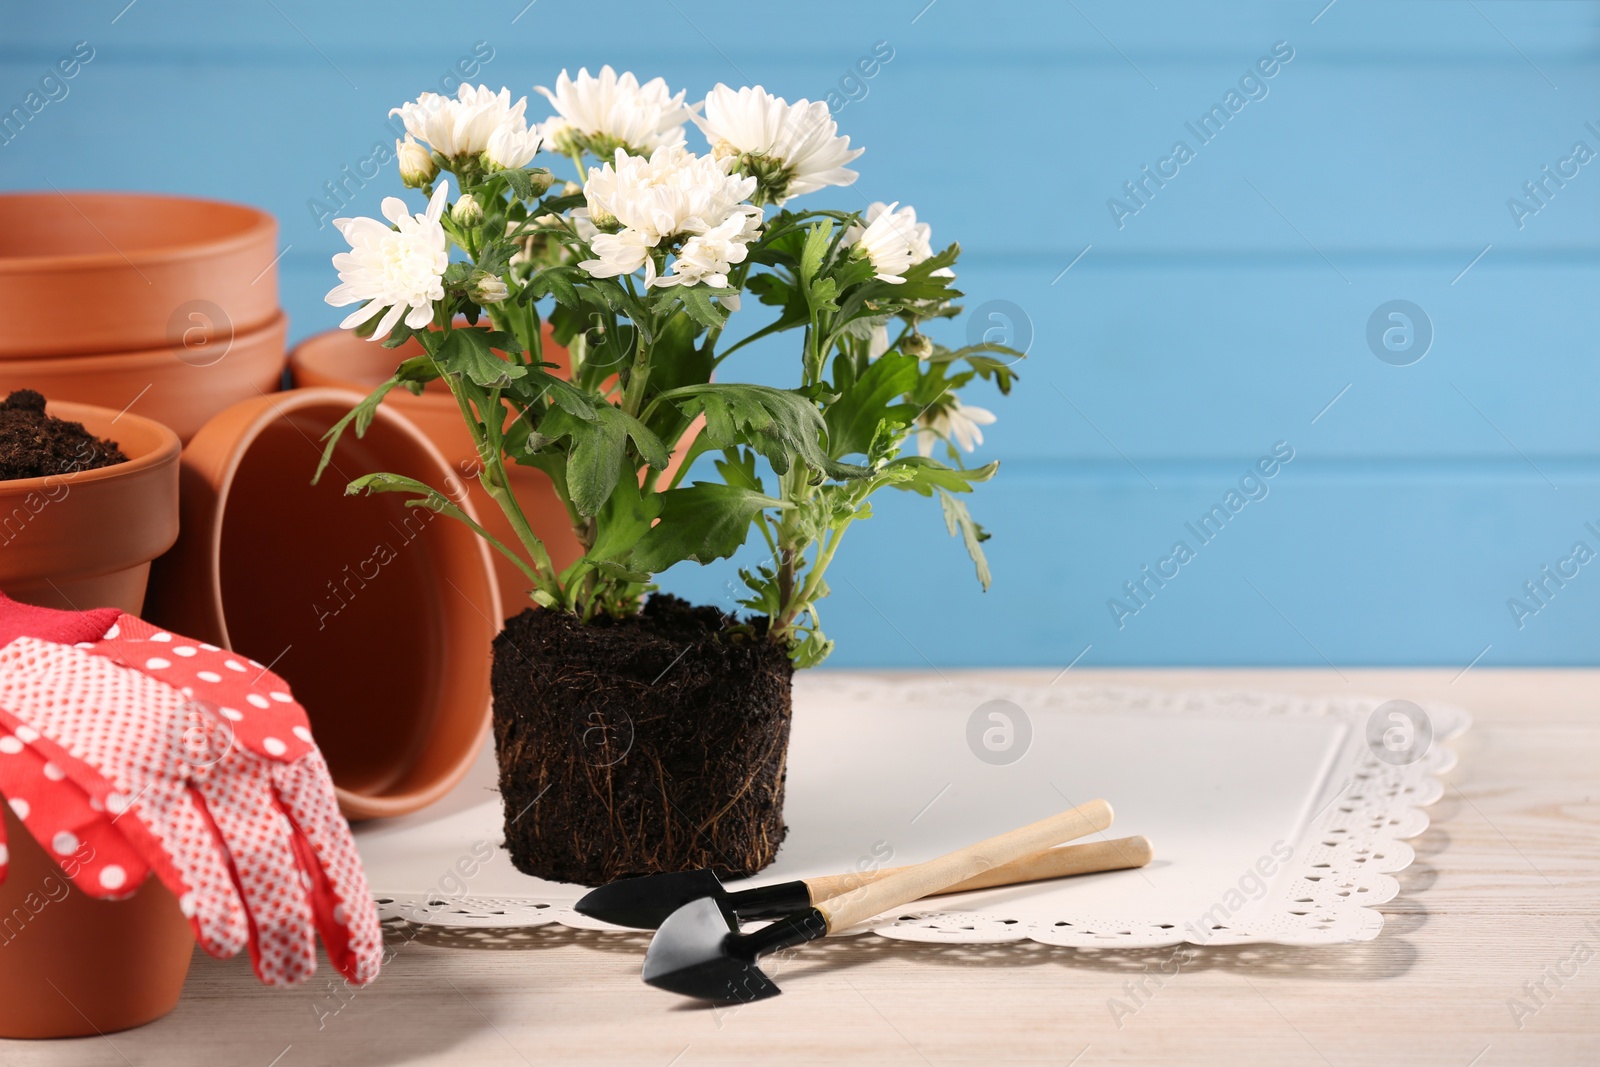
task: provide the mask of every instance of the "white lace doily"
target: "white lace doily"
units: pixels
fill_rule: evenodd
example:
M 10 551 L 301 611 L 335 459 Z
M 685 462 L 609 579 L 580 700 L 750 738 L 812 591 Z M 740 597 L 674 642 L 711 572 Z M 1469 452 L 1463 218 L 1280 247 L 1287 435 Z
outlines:
M 1157 856 L 1148 868 L 944 897 L 911 905 L 859 930 L 890 938 L 943 943 L 1037 942 L 1078 948 L 1262 942 L 1309 945 L 1372 939 L 1384 924 L 1378 907 L 1399 893 L 1395 874 L 1413 861 L 1409 839 L 1428 828 L 1424 809 L 1442 795 L 1437 776 L 1456 762 L 1446 742 L 1466 730 L 1471 718 L 1460 708 L 1426 703 L 1422 739 L 1406 736 L 1418 755 L 1370 740 L 1391 729 L 1388 698 L 1154 691 L 918 679 L 910 682 L 865 675 L 815 674 L 798 679 L 786 817 L 791 831 L 777 863 L 749 885 L 917 861 L 1098 795 L 1111 800 L 1119 816 L 1108 837 L 1147 833 Z M 572 911 L 583 889 L 516 874 L 502 851 L 481 865 L 450 863 L 475 836 L 482 851 L 501 840 L 497 797 L 437 821 L 358 837 L 378 896 L 382 917 L 450 927 L 500 928 L 554 924 L 589 930 L 615 929 Z

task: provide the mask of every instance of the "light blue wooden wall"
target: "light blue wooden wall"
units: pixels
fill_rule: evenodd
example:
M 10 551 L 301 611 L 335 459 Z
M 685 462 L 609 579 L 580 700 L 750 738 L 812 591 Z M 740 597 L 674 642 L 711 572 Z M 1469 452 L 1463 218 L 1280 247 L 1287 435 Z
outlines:
M 1600 662 L 1600 564 L 1583 567 L 1519 628 L 1506 602 L 1583 540 L 1600 551 L 1600 429 L 1595 355 L 1600 331 L 1600 159 L 1580 168 L 1519 226 L 1506 202 L 1583 142 L 1600 153 L 1600 5 L 1587 2 L 998 2 L 638 3 L 318 4 L 100 0 L 9 8 L 0 40 L 0 109 L 10 109 L 56 59 L 88 40 L 96 56 L 0 155 L 0 186 L 174 190 L 252 202 L 281 218 L 283 293 L 297 337 L 332 326 L 339 315 L 321 304 L 338 238 L 308 204 L 384 141 L 386 109 L 437 83 L 479 41 L 494 51 L 479 78 L 522 94 L 566 68 L 610 62 L 700 93 L 716 81 L 759 82 L 791 98 L 825 96 L 881 40 L 895 56 L 838 115 L 843 131 L 868 148 L 857 189 L 828 194 L 846 206 L 893 198 L 913 203 L 941 240 L 960 239 L 969 307 L 1008 300 L 1022 310 L 1033 344 L 1020 389 L 1003 401 L 985 453 L 1004 464 L 972 506 L 992 531 L 995 586 L 984 596 L 927 501 L 894 499 L 855 533 L 826 607 L 840 665 L 1127 664 L 1589 664 Z M 1420 304 L 1434 327 L 1431 350 L 1410 367 L 1380 362 L 1366 342 L 1368 316 L 1392 298 Z M 1296 457 L 1203 548 L 1184 530 L 1280 440 Z M 1206 145 L 1187 129 L 1281 41 L 1294 55 Z M 1197 556 L 1119 628 L 1106 603 L 1184 537 Z M 1196 155 L 1119 228 L 1106 202 L 1183 139 Z M 728 570 L 677 571 L 665 583 L 700 599 L 723 597 Z M 369 215 L 398 184 L 386 173 L 359 192 L 355 208 Z M 738 369 L 773 381 L 784 353 L 766 349 Z

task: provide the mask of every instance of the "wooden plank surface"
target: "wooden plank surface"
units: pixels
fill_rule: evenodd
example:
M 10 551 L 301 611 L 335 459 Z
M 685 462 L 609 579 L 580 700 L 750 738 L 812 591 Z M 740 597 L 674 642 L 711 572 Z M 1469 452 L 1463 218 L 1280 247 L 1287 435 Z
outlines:
M 256 984 L 244 960 L 221 962 L 197 955 L 181 1005 L 171 1016 L 136 1032 L 55 1043 L 0 1042 L 0 1062 L 7 1065 L 236 1064 L 287 1067 L 309 1064 L 629 1064 L 661 1067 L 709 1064 L 868 1062 L 876 1064 L 1242 1064 L 1576 1065 L 1600 1063 L 1600 883 L 1600 671 L 1499 671 L 1474 668 L 1466 672 L 1203 670 L 1073 671 L 1076 681 L 1180 688 L 1233 687 L 1312 692 L 1387 692 L 1463 704 L 1477 716 L 1473 730 L 1455 743 L 1461 757 L 1395 901 L 1384 907 L 1388 926 L 1375 942 L 1330 948 L 1263 946 L 1199 949 L 1173 963 L 1175 949 L 1081 952 L 1034 944 L 935 946 L 863 937 L 829 941 L 799 953 L 781 968 L 784 997 L 732 1010 L 703 1008 L 651 990 L 638 982 L 644 935 L 588 933 L 551 926 L 519 931 L 388 930 L 394 957 L 376 986 L 353 994 L 321 978 L 301 990 L 267 990 Z M 1549 995 L 1530 996 L 1523 984 L 1542 982 Z M 1514 1018 L 1509 999 L 1520 998 L 1530 1011 Z M 1136 1010 L 1113 1015 L 1112 999 Z M 1045 677 L 991 672 L 976 677 Z

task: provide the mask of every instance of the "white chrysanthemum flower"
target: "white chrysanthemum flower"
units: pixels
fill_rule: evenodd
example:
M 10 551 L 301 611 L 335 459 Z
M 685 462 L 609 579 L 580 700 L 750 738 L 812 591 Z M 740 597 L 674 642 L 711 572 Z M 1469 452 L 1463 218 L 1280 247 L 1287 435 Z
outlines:
M 743 203 L 755 189 L 755 179 L 729 173 L 730 161 L 691 153 L 680 143 L 657 148 L 647 159 L 618 153 L 613 162 L 592 170 L 585 192 L 593 221 L 609 215 L 623 226 L 664 237 L 684 233 L 704 233 L 725 221 L 731 213 L 755 214 Z
M 729 286 L 728 271 L 731 265 L 743 262 L 747 255 L 747 244 L 750 238 L 750 216 L 735 213 L 713 229 L 688 239 L 679 251 L 669 274 L 657 279 L 654 284 L 658 286 L 693 285 L 703 282 L 722 289 Z M 731 297 L 723 301 L 730 310 L 737 310 L 737 298 Z
M 657 77 L 641 85 L 631 71 L 619 76 L 608 64 L 594 77 L 583 67 L 575 80 L 563 69 L 554 88 L 536 87 L 558 111 L 540 128 L 545 142 L 570 155 L 576 150 L 587 150 L 602 158 L 610 158 L 619 147 L 631 155 L 646 155 L 658 148 L 683 141 L 684 124 L 692 115 L 692 110 L 684 104 L 685 92 L 673 95 L 663 78 Z
M 412 188 L 420 188 L 434 179 L 438 173 L 438 168 L 427 148 L 418 144 L 409 133 L 404 140 L 396 140 L 396 156 L 403 183 Z
M 502 88 L 497 94 L 484 86 L 461 84 L 454 99 L 431 92 L 422 93 L 417 100 L 392 109 L 390 115 L 400 114 L 407 132 L 449 159 L 478 157 L 487 149 L 493 134 L 505 126 L 522 133 L 528 129 L 525 119 L 526 97 L 511 103 L 509 89 Z
M 994 424 L 996 416 L 985 408 L 963 404 L 952 396 L 947 405 L 943 404 L 918 416 L 917 445 L 919 455 L 930 457 L 937 442 L 943 439 L 957 444 L 969 454 L 984 441 L 981 426 Z
M 403 315 L 406 325 L 419 330 L 433 321 L 434 302 L 444 297 L 442 278 L 449 261 L 447 237 L 440 221 L 448 195 L 448 182 L 439 183 L 425 212 L 411 215 L 400 198 L 388 197 L 382 201 L 382 213 L 392 226 L 368 217 L 334 219 L 334 224 L 349 243 L 352 250 L 334 255 L 333 262 L 341 282 L 324 297 L 328 304 L 339 307 L 364 301 L 364 306 L 347 316 L 340 324 L 341 328 L 354 328 L 385 311 L 371 338 L 375 340 L 385 337 Z
M 763 202 L 781 203 L 798 195 L 831 185 L 850 185 L 859 175 L 843 166 L 861 155 L 865 149 L 850 149 L 849 137 L 840 137 L 826 102 L 802 100 L 791 104 L 758 86 L 734 90 L 720 82 L 704 101 L 705 115 L 694 119 L 713 146 L 713 155 L 737 157 L 739 171 L 759 177 Z
M 645 267 L 647 284 L 655 279 L 655 268 L 651 252 L 659 241 L 649 239 L 642 231 L 627 229 L 615 234 L 601 233 L 591 241 L 591 248 L 597 258 L 580 262 L 579 266 L 596 278 L 615 277 L 634 272 Z
M 519 169 L 525 167 L 535 156 L 541 144 L 541 136 L 537 129 L 523 128 L 517 123 L 507 123 L 494 130 L 489 136 L 484 153 L 484 159 L 493 169 Z
M 629 155 L 619 147 L 613 161 L 592 170 L 584 189 L 587 201 L 587 224 L 604 230 L 589 241 L 597 258 L 579 264 L 594 277 L 613 277 L 645 268 L 647 284 L 680 284 L 658 280 L 652 250 L 682 241 L 684 250 L 693 238 L 704 235 L 709 239 L 694 246 L 691 257 L 698 264 L 732 263 L 725 254 L 735 242 L 742 247 L 759 232 L 760 210 L 744 202 L 755 189 L 755 179 L 728 173 L 730 160 L 690 154 L 680 143 L 657 148 L 648 158 Z M 709 273 L 725 276 L 726 267 Z M 692 273 L 699 269 L 692 265 L 684 269 Z
M 867 257 L 873 265 L 878 279 L 886 282 L 903 283 L 905 271 L 931 257 L 931 225 L 917 222 L 915 210 L 910 207 L 898 208 L 898 203 L 873 202 L 869 207 L 864 219 L 866 226 L 851 226 L 843 236 L 842 246 L 855 248 L 857 254 Z M 954 272 L 947 267 L 933 272 L 936 277 L 955 277 Z

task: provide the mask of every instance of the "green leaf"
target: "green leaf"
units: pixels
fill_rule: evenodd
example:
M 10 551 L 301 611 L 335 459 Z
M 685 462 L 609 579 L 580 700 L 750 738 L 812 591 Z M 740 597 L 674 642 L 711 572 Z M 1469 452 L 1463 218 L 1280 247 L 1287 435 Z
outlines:
M 873 362 L 826 412 L 829 455 L 836 459 L 851 454 L 868 452 L 880 423 L 889 420 L 899 427 L 910 425 L 918 409 L 910 404 L 894 404 L 895 400 L 914 388 L 918 379 L 918 364 L 915 358 L 891 351 Z
M 628 479 L 620 479 L 596 517 L 597 536 L 585 557 L 595 563 L 621 558 L 633 548 L 651 527 L 652 522 L 662 511 L 662 496 L 656 493 L 644 494 L 636 483 Z M 632 580 L 648 580 L 647 576 Z
M 706 417 L 705 434 L 714 445 L 723 449 L 747 444 L 766 458 L 778 474 L 785 474 L 795 457 L 835 478 L 863 477 L 870 472 L 866 468 L 837 462 L 823 451 L 821 442 L 827 426 L 813 401 L 796 392 L 753 384 L 709 383 L 698 388 L 695 394 L 677 404 L 689 416 L 703 412 Z
M 895 488 L 914 492 L 929 497 L 936 490 L 943 492 L 970 492 L 974 484 L 990 480 L 998 470 L 999 460 L 978 468 L 953 468 L 935 459 L 919 456 L 901 456 L 885 466 L 884 473 L 894 477 L 889 483 Z
M 684 388 L 693 388 L 710 381 L 715 365 L 715 358 L 709 347 L 695 342 L 704 336 L 704 330 L 685 312 L 677 311 L 659 331 L 657 342 L 651 353 L 646 398 L 653 398 L 661 393 Z M 674 403 L 648 403 L 646 424 L 665 441 L 678 441 L 691 421 Z
M 553 296 L 557 303 L 570 309 L 581 308 L 582 300 L 571 275 L 579 271 L 576 267 L 554 266 L 535 271 L 529 279 L 524 293 L 536 298 L 547 295 Z
M 549 171 L 540 170 L 538 174 L 542 181 L 536 183 L 534 174 L 527 169 L 514 168 L 494 171 L 492 176 L 505 179 L 514 196 L 519 200 L 526 201 L 534 200 L 549 188 L 549 183 L 541 179 L 549 177 Z
M 841 290 L 874 279 L 875 269 L 870 260 L 864 256 L 846 256 L 834 272 L 834 279 Z
M 809 286 L 819 273 L 830 244 L 834 230 L 834 224 L 830 221 L 819 221 L 807 229 L 805 243 L 801 252 L 800 273 L 802 284 Z
M 533 368 L 531 372 L 512 383 L 510 394 L 524 407 L 542 404 L 547 398 L 558 408 L 586 421 L 593 421 L 600 417 L 596 414 L 597 406 L 607 406 L 602 403 L 598 405 L 591 395 L 574 386 L 570 382 L 551 374 L 540 368 Z
M 984 362 L 1008 366 L 1013 362 L 1026 358 L 1026 353 L 1010 347 L 996 343 L 982 343 L 966 346 L 953 350 L 940 350 L 926 358 L 929 363 L 947 363 L 962 359 L 968 359 L 976 365 L 984 354 L 989 353 L 1011 357 L 1004 361 L 991 359 Z
M 732 449 L 724 452 L 724 459 L 715 461 L 714 464 L 725 484 L 746 488 L 756 492 L 764 492 L 764 486 L 756 470 L 755 453 L 742 449 Z
M 760 303 L 771 306 L 787 306 L 799 296 L 794 287 L 776 274 L 770 273 L 760 273 L 748 279 L 747 287 L 750 292 L 756 295 Z
M 651 328 L 653 318 L 643 304 L 615 279 L 588 279 L 587 286 L 614 312 L 621 312 L 636 326 L 647 345 L 653 345 L 655 338 Z
M 473 275 L 487 274 L 504 277 L 509 271 L 511 257 L 523 248 L 520 241 L 505 239 L 507 217 L 492 214 L 481 223 L 477 252 L 473 260 Z
M 393 376 L 396 382 L 404 386 L 414 395 L 421 395 L 427 383 L 441 378 L 441 372 L 438 363 L 432 356 L 425 354 L 406 359 L 399 364 Z
M 329 429 L 321 439 L 326 442 L 317 467 L 313 475 L 312 484 L 316 484 L 331 461 L 338 444 L 347 428 L 353 426 L 358 438 L 363 436 L 375 417 L 377 409 L 387 394 L 400 383 L 399 377 L 393 377 L 378 386 Z
M 602 574 L 611 579 L 639 583 L 644 583 L 649 581 L 651 577 L 650 573 L 634 570 L 613 561 L 602 561 L 595 564 L 595 568 Z
M 820 665 L 831 653 L 834 647 L 834 642 L 826 638 L 819 630 L 813 630 L 795 647 L 791 651 L 791 658 L 796 669 L 803 670 Z
M 821 221 L 807 229 L 806 240 L 801 254 L 800 280 L 811 314 L 838 311 L 838 306 L 834 300 L 840 288 L 835 279 L 821 274 L 831 244 L 835 227 L 831 221 Z
M 647 532 L 634 549 L 630 562 L 637 569 L 658 573 L 683 560 L 692 560 L 703 564 L 732 555 L 746 540 L 757 512 L 770 508 L 785 507 L 782 501 L 740 487 L 698 481 L 691 486 L 674 489 L 661 494 L 662 506 L 659 522 Z
M 694 343 L 701 332 L 692 317 L 680 311 L 671 316 L 658 332 L 657 339 L 651 352 L 650 389 L 653 393 L 706 382 L 714 369 L 712 356 Z
M 980 544 L 991 536 L 972 519 L 964 503 L 940 487 L 938 491 L 948 531 L 953 536 L 960 535 L 975 566 L 978 580 L 985 591 L 990 587 L 992 578 L 986 558 Z
M 712 298 L 714 291 L 702 285 L 677 286 L 677 294 L 681 300 L 685 312 L 696 322 L 708 328 L 719 329 L 725 325 L 729 312 Z
M 644 462 L 656 469 L 664 469 L 669 461 L 669 454 L 663 443 L 638 420 L 609 404 L 595 407 L 595 421 L 587 421 L 560 408 L 551 408 L 538 427 L 538 434 L 549 441 L 568 436 L 571 444 L 567 469 L 567 482 L 571 500 L 580 513 L 587 516 L 597 515 L 618 484 L 624 470 L 633 471 L 634 465 L 626 461 L 626 443 L 631 438 Z
M 513 336 L 476 328 L 452 329 L 444 334 L 438 349 L 438 357 L 447 373 L 464 376 L 483 388 L 504 388 L 528 373 L 528 367 L 496 356 L 493 350 L 518 351 L 519 347 Z

